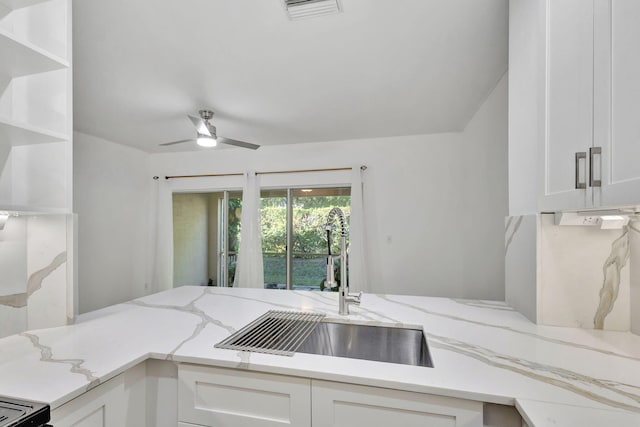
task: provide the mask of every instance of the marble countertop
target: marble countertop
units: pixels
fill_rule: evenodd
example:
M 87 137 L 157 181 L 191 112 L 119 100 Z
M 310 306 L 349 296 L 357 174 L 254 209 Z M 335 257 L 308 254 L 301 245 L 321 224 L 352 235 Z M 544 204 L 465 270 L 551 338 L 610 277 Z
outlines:
M 364 294 L 361 306 L 351 307 L 351 316 L 338 316 L 337 293 L 201 287 L 182 287 L 83 315 L 78 323 L 70 326 L 31 331 L 0 339 L 0 394 L 48 402 L 55 408 L 88 390 L 149 358 L 237 368 L 407 390 L 516 406 L 532 427 L 566 426 L 598 425 L 615 421 L 616 426 L 640 426 L 640 337 L 629 333 L 537 326 L 503 303 L 409 296 Z M 291 357 L 217 349 L 212 346 L 270 309 L 326 312 L 327 317 L 364 323 L 423 326 L 435 367 L 426 368 L 298 353 Z

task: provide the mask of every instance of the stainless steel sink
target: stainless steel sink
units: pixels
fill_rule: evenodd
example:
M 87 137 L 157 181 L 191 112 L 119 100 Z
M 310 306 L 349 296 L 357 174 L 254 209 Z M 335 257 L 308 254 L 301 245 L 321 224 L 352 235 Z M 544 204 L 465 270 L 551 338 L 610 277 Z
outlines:
M 428 367 L 433 367 L 432 361 L 424 334 L 421 329 L 364 325 L 358 324 L 323 321 L 319 323 L 313 331 L 295 352 L 351 358 Z

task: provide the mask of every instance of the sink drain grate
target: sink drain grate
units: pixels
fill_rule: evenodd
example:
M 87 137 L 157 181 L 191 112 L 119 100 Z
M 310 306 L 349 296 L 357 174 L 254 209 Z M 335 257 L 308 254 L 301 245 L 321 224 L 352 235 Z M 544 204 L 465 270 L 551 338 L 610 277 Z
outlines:
M 257 352 L 281 355 L 291 356 L 326 315 L 321 313 L 299 312 L 271 310 L 219 343 L 214 347 L 225 349 Z

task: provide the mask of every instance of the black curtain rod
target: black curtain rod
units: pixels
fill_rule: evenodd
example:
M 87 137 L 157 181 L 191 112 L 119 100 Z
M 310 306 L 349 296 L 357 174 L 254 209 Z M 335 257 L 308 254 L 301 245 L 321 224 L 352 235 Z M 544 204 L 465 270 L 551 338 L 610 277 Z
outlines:
M 334 168 L 312 169 L 291 170 L 279 171 L 270 171 L 256 172 L 257 175 L 281 174 L 298 173 L 317 172 L 336 171 L 351 170 L 351 167 L 345 167 L 341 168 Z M 165 176 L 165 180 L 175 179 L 190 178 L 215 177 L 238 176 L 243 176 L 245 173 L 226 173 L 224 174 L 210 174 L 188 175 Z M 363 165 L 359 167 L 363 171 L 367 169 L 367 166 Z M 159 179 L 158 175 L 153 177 L 154 181 L 155 180 Z

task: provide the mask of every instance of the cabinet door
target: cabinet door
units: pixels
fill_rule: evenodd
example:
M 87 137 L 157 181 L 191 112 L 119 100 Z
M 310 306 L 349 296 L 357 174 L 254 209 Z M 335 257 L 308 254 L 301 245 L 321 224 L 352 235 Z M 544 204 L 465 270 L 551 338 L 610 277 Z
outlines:
M 145 368 L 145 362 L 138 365 L 76 398 L 53 411 L 51 417 L 51 425 L 58 427 L 107 427 L 142 426 L 146 425 Z
M 639 53 L 640 33 L 640 2 L 636 0 L 596 0 L 596 32 L 595 69 L 596 75 L 595 94 L 596 98 L 595 123 L 595 145 L 603 145 L 602 170 L 603 185 L 600 205 L 605 206 L 627 205 L 640 203 L 640 57 Z
M 310 380 L 300 378 L 194 365 L 180 364 L 178 370 L 178 417 L 180 422 L 204 426 L 271 427 L 286 425 L 296 427 L 311 427 L 311 409 Z
M 126 425 L 125 420 L 122 401 L 122 397 L 124 393 L 124 382 L 122 376 L 119 376 L 65 404 L 52 412 L 51 424 L 57 427 L 114 427 Z
M 439 396 L 362 386 L 312 380 L 312 401 L 313 427 L 345 427 L 356 426 L 379 427 L 397 426 L 408 427 L 483 427 L 483 403 Z
M 547 0 L 546 52 L 545 127 L 543 158 L 544 169 L 541 196 L 539 203 L 540 210 L 576 209 L 591 206 L 591 189 L 576 189 L 576 152 L 587 152 L 592 145 L 593 137 L 593 0 Z M 586 161 L 581 159 L 579 173 L 581 183 L 588 178 Z

